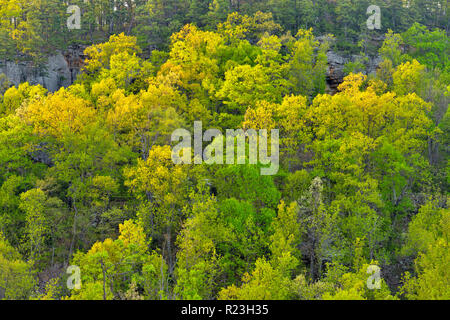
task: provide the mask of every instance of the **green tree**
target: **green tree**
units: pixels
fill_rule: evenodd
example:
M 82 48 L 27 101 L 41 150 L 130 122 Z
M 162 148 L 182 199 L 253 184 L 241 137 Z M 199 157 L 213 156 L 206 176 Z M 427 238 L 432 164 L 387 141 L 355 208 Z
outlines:
M 0 287 L 5 288 L 5 299 L 11 300 L 24 299 L 29 299 L 32 295 L 35 287 L 37 283 L 34 277 L 34 272 L 32 268 L 32 264 L 24 261 L 18 251 L 11 246 L 0 232 Z

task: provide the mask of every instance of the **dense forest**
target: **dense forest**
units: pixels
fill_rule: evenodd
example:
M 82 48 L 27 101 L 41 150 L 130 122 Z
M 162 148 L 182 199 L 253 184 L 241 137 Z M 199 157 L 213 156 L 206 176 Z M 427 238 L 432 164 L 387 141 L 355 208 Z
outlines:
M 75 45 L 85 47 L 82 72 L 72 85 L 54 92 L 25 82 L 15 87 L 0 74 L 0 299 L 69 300 L 245 299 L 298 300 L 381 300 L 450 299 L 450 161 L 450 83 L 449 2 L 434 0 L 211 0 L 0 0 L 0 64 L 5 61 L 25 61 L 40 69 L 50 53 Z M 178 143 L 172 135 L 179 128 L 191 133 L 199 121 L 205 130 L 279 130 L 279 168 L 274 175 L 260 174 L 267 162 L 250 163 L 250 137 L 245 138 L 247 158 L 234 164 L 175 163 L 172 155 Z M 345 65 L 345 75 L 336 92 L 327 92 L 327 52 L 331 49 L 359 57 Z M 366 24 L 368 6 L 377 4 L 381 11 L 381 29 L 369 30 Z M 67 28 L 68 6 L 77 5 L 81 10 L 81 28 Z M 215 134 L 214 139 L 200 141 L 201 147 L 215 146 L 215 157 L 226 157 L 219 149 L 231 141 Z M 375 73 L 366 72 L 365 58 L 379 54 L 381 61 Z M 194 151 L 182 149 L 183 156 Z

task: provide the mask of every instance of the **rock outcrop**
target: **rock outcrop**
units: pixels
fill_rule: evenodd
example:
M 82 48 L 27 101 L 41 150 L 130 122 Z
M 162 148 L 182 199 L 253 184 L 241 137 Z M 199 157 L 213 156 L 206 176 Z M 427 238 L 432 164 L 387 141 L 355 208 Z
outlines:
M 79 47 L 73 47 L 64 52 L 58 52 L 48 57 L 47 61 L 42 69 L 38 69 L 29 62 L 24 61 L 22 62 L 0 61 L 0 74 L 5 74 L 7 79 L 14 85 L 18 85 L 23 82 L 27 82 L 34 85 L 40 84 L 51 92 L 57 91 L 60 87 L 66 87 L 72 84 L 75 80 L 81 69 L 84 57 L 82 54 L 83 50 Z
M 345 77 L 344 68 L 346 63 L 351 62 L 359 61 L 362 57 L 358 55 L 344 56 L 331 50 L 327 52 L 328 63 L 327 76 L 328 93 L 332 93 L 336 92 L 339 85 L 343 80 L 344 75 Z M 364 74 L 369 75 L 374 75 L 378 67 L 382 60 L 379 55 L 374 57 L 368 57 L 368 60 L 365 64 L 366 69 Z
M 337 91 L 337 88 L 342 81 L 344 76 L 344 68 L 345 64 L 350 60 L 338 54 L 333 51 L 328 51 L 327 54 L 328 63 L 327 76 L 327 83 L 328 89 L 326 90 L 330 93 L 333 93 Z
M 70 85 L 74 82 L 82 67 L 85 56 L 83 54 L 84 48 L 78 46 L 74 46 L 63 52 L 57 52 L 49 58 L 43 70 L 39 71 L 28 62 L 21 62 L 17 63 L 10 61 L 0 62 L 0 74 L 4 73 L 11 83 L 16 86 L 23 82 L 28 82 L 31 84 L 40 84 L 51 92 L 57 91 L 61 87 L 66 87 Z M 345 64 L 351 61 L 358 61 L 361 57 L 357 55 L 346 56 L 331 50 L 327 52 L 328 63 L 327 76 L 327 92 L 332 94 L 336 92 L 339 84 L 343 81 Z M 380 56 L 370 58 L 366 63 L 366 74 L 374 74 L 381 61 Z

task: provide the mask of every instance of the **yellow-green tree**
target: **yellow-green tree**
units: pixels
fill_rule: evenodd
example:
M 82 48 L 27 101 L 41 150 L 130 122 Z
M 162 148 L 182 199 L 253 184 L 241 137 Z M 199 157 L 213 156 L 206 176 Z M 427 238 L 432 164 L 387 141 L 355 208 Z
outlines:
M 80 267 L 81 277 L 81 290 L 73 289 L 69 298 L 75 300 L 82 299 L 96 300 L 119 299 L 125 299 L 131 283 L 135 283 L 144 289 L 145 295 L 150 299 L 162 298 L 166 295 L 167 286 L 165 278 L 167 277 L 167 268 L 161 256 L 149 250 L 149 243 L 141 225 L 130 219 L 119 225 L 120 236 L 115 240 L 109 238 L 101 242 L 96 242 L 87 253 L 78 252 L 73 256 L 72 264 Z
M 11 246 L 0 232 L 0 285 L 5 291 L 5 299 L 9 299 L 13 300 L 20 299 L 29 299 L 32 295 L 37 283 L 34 277 L 34 272 L 32 268 L 32 264 L 27 262 L 23 261 L 19 252 Z

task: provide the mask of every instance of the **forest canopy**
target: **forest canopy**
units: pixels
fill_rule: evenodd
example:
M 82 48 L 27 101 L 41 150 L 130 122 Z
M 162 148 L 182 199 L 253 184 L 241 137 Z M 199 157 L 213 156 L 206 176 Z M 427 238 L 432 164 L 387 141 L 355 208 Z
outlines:
M 4 299 L 148 299 L 272 299 L 276 300 L 345 299 L 450 299 L 450 220 L 449 175 L 450 115 L 448 111 L 450 83 L 448 2 L 413 0 L 405 7 L 402 1 L 370 1 L 382 9 L 381 30 L 366 30 L 368 1 L 284 0 L 238 1 L 152 0 L 118 1 L 70 1 L 83 9 L 82 27 L 78 30 L 66 29 L 67 3 L 56 0 L 0 0 L 0 55 L 3 60 L 30 61 L 38 66 L 51 52 L 75 44 L 86 46 L 82 72 L 73 84 L 53 92 L 28 83 L 0 88 L 0 290 Z M 201 121 L 205 129 L 279 130 L 280 167 L 276 175 L 260 175 L 261 164 L 175 164 L 170 157 L 175 146 L 170 135 L 180 127 L 192 133 L 194 121 Z M 379 55 L 382 59 L 375 73 L 368 74 L 357 64 L 348 64 L 345 77 L 335 93 L 327 90 L 327 52 L 332 48 L 362 55 Z M 374 265 L 382 271 L 376 290 L 365 284 Z M 74 274 L 79 274 L 79 286 L 68 286 Z M 75 266 L 76 273 L 67 272 L 68 266 Z

